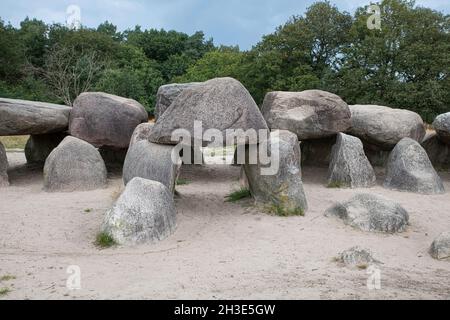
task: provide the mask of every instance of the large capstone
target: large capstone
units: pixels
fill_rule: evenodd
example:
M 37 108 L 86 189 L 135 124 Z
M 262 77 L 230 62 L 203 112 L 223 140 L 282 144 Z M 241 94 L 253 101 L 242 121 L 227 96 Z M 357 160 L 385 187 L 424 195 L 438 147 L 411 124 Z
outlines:
M 87 142 L 97 147 L 110 147 L 120 149 L 124 149 L 128 148 L 133 132 L 138 125 L 148 121 L 148 115 L 144 107 L 136 101 L 104 93 L 93 92 L 83 93 L 74 101 L 73 109 L 70 115 L 70 124 L 69 129 L 71 135 Z
M 383 150 L 392 150 L 400 140 L 406 137 L 421 142 L 425 135 L 425 127 L 422 119 L 418 114 L 408 110 L 394 109 L 385 106 L 369 105 L 349 105 L 352 116 L 352 126 L 348 131 L 348 133 L 361 139 L 364 144 L 371 144 L 378 147 Z
M 152 130 L 150 137 L 150 142 L 165 144 L 178 144 L 178 140 L 173 140 L 174 131 L 180 129 L 189 134 L 188 138 L 206 143 L 213 142 L 217 143 L 221 142 L 226 143 L 227 134 L 241 144 L 260 141 L 250 141 L 247 131 L 253 128 L 252 132 L 257 132 L 262 129 L 268 130 L 267 125 L 250 93 L 239 81 L 231 78 L 217 78 L 195 86 L 185 89 L 158 120 Z M 204 137 L 203 133 L 212 128 L 222 136 L 220 137 Z M 200 130 L 193 131 L 196 123 L 202 126 Z M 229 143 L 234 145 L 235 141 Z M 241 132 L 234 131 L 240 129 Z
M 376 181 L 376 176 L 374 170 L 365 154 L 362 142 L 357 138 L 341 133 L 337 136 L 337 141 L 332 150 L 331 162 L 329 167 L 328 180 L 328 184 L 338 185 L 343 187 L 358 188 L 364 188 L 373 186 Z
M 47 103 L 21 100 L 6 99 L 0 98 L 0 136 L 27 135 L 38 135 L 66 131 L 69 124 L 69 116 L 71 108 L 66 106 Z
M 69 136 L 64 139 L 58 147 L 53 150 L 46 160 L 44 168 L 44 190 L 51 192 L 64 192 L 93 190 L 106 187 L 107 181 L 107 172 L 104 161 L 96 148 L 88 143 L 74 137 Z
M 301 170 L 301 153 L 297 136 L 291 132 L 283 130 L 276 130 L 270 134 L 270 138 L 258 146 L 265 149 L 271 157 L 271 161 L 261 161 L 261 157 L 255 155 L 257 148 L 254 146 L 247 146 L 246 164 L 244 165 L 245 173 L 248 179 L 250 190 L 257 203 L 274 208 L 281 214 L 292 215 L 300 215 L 305 213 L 308 207 L 302 181 Z M 256 164 L 252 164 L 251 153 L 258 160 Z M 238 159 L 241 164 L 243 162 Z
M 5 148 L 4 147 L 2 143 L 0 141 L 0 187 L 5 187 L 9 186 L 8 173 L 7 174 L 8 168 L 8 161 Z
M 50 154 L 64 139 L 68 135 L 65 133 L 53 133 L 55 134 L 37 135 L 31 135 L 26 144 L 25 149 L 25 155 L 28 163 L 33 164 L 44 164 L 47 158 Z
M 335 204 L 325 212 L 325 216 L 330 217 L 335 217 L 341 220 L 346 224 L 361 230 L 369 232 L 378 232 L 393 233 L 405 231 L 409 220 L 409 216 L 406 210 L 400 205 L 394 202 L 379 196 L 371 194 L 358 194 L 346 202 Z
M 174 232 L 176 228 L 176 211 L 172 194 L 164 185 L 158 182 L 140 178 L 135 178 L 129 182 L 124 191 L 111 210 L 107 212 L 102 228 L 103 232 L 111 236 L 118 244 L 125 245 L 134 245 L 138 244 L 151 243 L 162 240 Z
M 173 154 L 174 146 L 155 144 L 145 140 L 141 140 L 131 146 L 128 151 L 125 161 L 123 171 L 123 179 L 126 186 L 133 178 L 138 177 L 150 180 L 158 181 L 168 188 L 172 192 L 174 192 L 176 181 L 180 172 L 181 160 Z
M 432 244 L 430 249 L 430 253 L 432 257 L 439 260 L 450 259 L 450 232 L 444 232 L 437 237 Z
M 160 118 L 171 105 L 185 89 L 190 88 L 201 85 L 202 83 L 195 82 L 197 83 L 172 84 L 163 85 L 159 89 L 157 93 L 155 111 L 155 116 L 156 120 Z
M 340 132 L 346 131 L 351 125 L 351 114 L 348 105 L 341 98 L 334 94 L 328 92 L 317 90 L 309 90 L 301 92 L 271 92 L 266 95 L 262 108 L 263 115 L 271 129 L 289 130 L 297 135 L 299 140 L 317 139 L 331 137 Z
M 433 167 L 426 152 L 418 142 L 409 138 L 403 138 L 397 145 L 391 153 L 388 164 L 384 186 L 390 189 L 426 194 L 440 194 L 445 192 L 442 181 Z
M 450 112 L 448 113 L 442 114 L 437 117 L 433 123 L 433 127 L 435 128 L 437 134 L 442 141 L 448 144 L 450 144 Z

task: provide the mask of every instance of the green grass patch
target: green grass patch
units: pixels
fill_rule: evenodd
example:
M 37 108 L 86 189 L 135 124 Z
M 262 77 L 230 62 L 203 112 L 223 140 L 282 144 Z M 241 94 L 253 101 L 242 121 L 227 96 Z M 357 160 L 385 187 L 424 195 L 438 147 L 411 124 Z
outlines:
M 251 197 L 251 193 L 249 189 L 243 188 L 242 189 L 235 191 L 225 197 L 227 203 L 228 202 L 236 202 Z
M 334 181 L 330 182 L 327 186 L 327 188 L 333 189 L 337 189 L 346 187 L 345 183 L 338 181 Z
M 84 213 L 91 213 L 92 211 L 92 209 L 86 209 L 85 208 Z
M 16 277 L 12 275 L 5 275 L 0 277 L 0 282 L 4 282 L 14 280 L 16 279 Z
M 4 145 L 5 149 L 25 149 L 25 146 L 29 138 L 29 136 L 6 136 L 4 137 L 0 137 L 0 142 Z
M 268 212 L 277 216 L 283 217 L 296 216 L 305 216 L 305 213 L 303 209 L 299 208 L 291 209 L 287 209 L 279 205 L 275 203 L 268 207 Z
M 98 247 L 103 249 L 110 248 L 117 245 L 116 241 L 110 235 L 105 232 L 100 232 L 97 236 L 96 238 L 95 245 Z
M 176 186 L 181 186 L 190 184 L 190 181 L 189 181 L 185 179 L 178 179 L 176 183 L 178 185 Z
M 3 296 L 4 296 L 11 292 L 11 291 L 10 289 L 5 287 L 6 288 L 0 288 L 0 297 Z

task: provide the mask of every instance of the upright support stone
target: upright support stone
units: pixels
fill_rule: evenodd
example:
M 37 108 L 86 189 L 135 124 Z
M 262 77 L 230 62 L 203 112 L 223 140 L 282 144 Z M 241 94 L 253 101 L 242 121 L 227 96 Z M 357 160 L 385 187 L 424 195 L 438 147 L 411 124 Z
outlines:
M 181 162 L 179 157 L 173 156 L 177 159 L 172 159 L 174 147 L 175 146 L 155 144 L 145 140 L 141 140 L 133 144 L 129 149 L 125 160 L 123 172 L 123 179 L 126 186 L 132 179 L 137 177 L 157 181 L 163 184 L 172 192 L 174 193 L 176 181 L 180 172 Z
M 0 188 L 9 186 L 8 173 L 7 174 L 8 166 L 8 161 L 5 148 L 4 147 L 2 143 L 0 141 Z
M 256 164 L 250 164 L 252 147 L 247 148 L 246 163 L 244 167 L 247 176 L 250 189 L 257 202 L 267 206 L 274 207 L 278 214 L 287 215 L 303 215 L 306 211 L 308 207 L 301 177 L 301 164 L 299 142 L 296 134 L 288 131 L 281 130 L 272 132 L 268 141 L 259 145 L 258 149 L 265 148 L 271 158 L 269 164 L 264 164 L 260 156 L 256 156 L 258 160 Z
M 371 165 L 364 152 L 363 144 L 360 139 L 342 133 L 338 133 L 337 141 L 332 150 L 331 162 L 329 167 L 328 180 L 329 184 L 336 184 L 343 187 L 358 188 L 365 188 L 373 186 L 376 180 L 376 176 L 372 166 Z

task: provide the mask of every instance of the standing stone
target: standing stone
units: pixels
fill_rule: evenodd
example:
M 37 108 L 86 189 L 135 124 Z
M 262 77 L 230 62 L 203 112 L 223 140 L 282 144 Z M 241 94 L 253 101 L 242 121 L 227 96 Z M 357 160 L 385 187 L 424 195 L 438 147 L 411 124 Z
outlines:
M 0 98 L 0 136 L 29 135 L 35 135 L 52 133 L 66 131 L 69 123 L 69 115 L 71 108 L 67 106 L 53 104 L 49 103 L 9 99 Z
M 2 143 L 0 141 L 0 188 L 9 186 L 8 173 L 7 174 L 8 166 L 8 161 L 5 148 L 4 147 Z
M 208 143 L 212 142 L 225 144 L 227 130 L 243 129 L 241 133 L 237 135 L 237 138 L 248 143 L 246 131 L 253 128 L 257 132 L 261 129 L 268 130 L 267 125 L 250 93 L 247 90 L 239 81 L 231 78 L 217 78 L 198 85 L 185 89 L 158 120 L 151 132 L 150 139 L 151 142 L 163 144 L 178 144 L 178 141 L 172 141 L 172 134 L 177 129 L 183 129 L 190 134 L 191 139 L 196 141 Z M 207 129 L 214 129 L 219 131 L 222 135 L 223 141 L 216 141 L 204 137 L 203 134 Z M 203 132 L 201 130 L 197 133 L 194 129 L 195 122 L 201 123 Z
M 401 139 L 408 137 L 421 143 L 425 135 L 425 127 L 422 119 L 418 114 L 411 111 L 399 109 L 393 109 L 388 107 L 372 105 L 349 105 L 352 117 L 352 126 L 348 131 L 348 133 L 359 138 L 366 144 L 367 143 L 388 151 L 392 150 Z
M 155 117 L 157 121 L 178 97 L 185 89 L 190 88 L 201 85 L 202 83 L 195 82 L 197 83 L 172 84 L 164 85 L 160 87 L 157 93 L 155 111 Z
M 51 192 L 61 192 L 84 191 L 97 189 L 106 187 L 107 182 L 107 171 L 103 160 L 97 149 L 88 143 L 74 137 L 69 136 L 64 139 L 58 147 L 53 150 L 46 160 L 44 168 L 44 190 Z
M 339 184 L 340 186 L 354 188 L 365 188 L 373 186 L 376 181 L 376 175 L 370 163 L 365 154 L 362 142 L 357 138 L 339 132 L 336 143 L 332 150 L 331 161 L 328 174 L 329 176 L 328 180 L 329 184 Z
M 433 167 L 426 152 L 417 141 L 408 138 L 404 138 L 397 145 L 391 153 L 389 160 L 384 186 L 389 189 L 427 194 L 441 194 L 445 192 L 443 184 L 440 178 Z
M 436 133 L 434 133 L 427 136 L 422 143 L 422 147 L 425 149 L 432 164 L 435 168 L 442 169 L 450 169 L 450 145 L 443 143 Z
M 145 140 L 149 141 L 149 138 L 151 131 L 154 126 L 154 123 L 143 123 L 138 126 L 137 126 L 132 135 L 130 143 L 130 147 L 134 144 L 140 141 Z
M 328 92 L 317 90 L 308 90 L 301 92 L 271 92 L 266 95 L 262 108 L 263 115 L 271 129 L 289 130 L 297 135 L 299 140 L 318 139 L 335 136 L 337 133 L 346 131 L 351 125 L 351 114 L 348 105 L 338 96 Z
M 54 133 L 56 134 L 36 135 L 31 135 L 26 144 L 25 149 L 25 154 L 28 164 L 44 164 L 47 158 L 50 154 L 64 139 L 68 135 L 65 133 Z
M 71 135 L 90 143 L 96 147 L 110 147 L 120 149 L 124 149 L 128 148 L 134 130 L 140 124 L 148 121 L 148 115 L 144 107 L 136 101 L 104 93 L 92 92 L 87 93 L 82 93 L 74 102 L 73 109 L 70 115 L 69 131 Z
M 438 116 L 433 123 L 433 127 L 435 128 L 437 134 L 442 141 L 447 144 L 450 144 L 450 112 Z
M 436 238 L 432 245 L 430 249 L 430 253 L 432 257 L 439 260 L 450 259 L 450 232 L 444 232 Z
M 301 153 L 297 137 L 294 133 L 283 130 L 278 130 L 271 133 L 268 141 L 259 145 L 259 148 L 267 148 L 273 159 L 271 163 L 274 169 L 279 169 L 272 171 L 264 172 L 264 169 L 268 169 L 270 165 L 261 164 L 261 158 L 258 159 L 258 164 L 250 164 L 250 158 L 251 146 L 247 147 L 246 163 L 244 167 L 251 193 L 257 202 L 265 205 L 274 206 L 287 215 L 297 215 L 306 213 L 308 207 L 301 176 Z M 276 158 L 277 153 L 279 157 L 278 162 Z
M 154 242 L 163 240 L 174 232 L 176 228 L 176 210 L 172 195 L 164 185 L 158 182 L 135 177 L 126 187 L 124 191 L 111 210 L 107 212 L 102 228 L 103 232 L 111 236 L 119 245 L 134 245 Z
M 172 192 L 174 193 L 176 181 L 179 175 L 181 164 L 179 157 L 175 163 L 172 160 L 172 153 L 175 147 L 168 145 L 163 145 L 155 144 L 145 140 L 142 140 L 132 145 L 129 149 L 125 160 L 123 172 L 123 179 L 126 186 L 133 178 L 138 177 L 150 180 L 158 181 L 168 188 Z
M 241 170 L 240 174 L 239 183 L 242 189 L 250 189 L 249 182 L 243 166 L 241 166 Z
M 348 201 L 335 204 L 325 212 L 325 216 L 330 217 L 335 217 L 340 219 L 346 224 L 363 231 L 372 232 L 378 232 L 393 233 L 405 231 L 409 220 L 409 216 L 406 210 L 398 204 L 382 197 L 371 194 L 357 194 Z

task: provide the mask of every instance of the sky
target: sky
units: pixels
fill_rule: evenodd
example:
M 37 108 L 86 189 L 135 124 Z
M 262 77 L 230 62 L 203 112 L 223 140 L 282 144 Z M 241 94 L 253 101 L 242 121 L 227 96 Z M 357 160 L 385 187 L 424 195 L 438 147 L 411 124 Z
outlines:
M 0 17 L 3 21 L 11 23 L 16 26 L 26 17 L 37 18 L 48 23 L 65 23 L 67 19 L 66 9 L 71 5 L 77 5 L 81 10 L 81 21 L 84 26 L 95 27 L 107 20 L 118 26 L 121 31 L 140 25 L 144 29 L 154 28 L 158 29 L 175 30 L 191 34 L 197 31 L 204 31 L 208 39 L 213 37 L 215 45 L 239 45 L 241 49 L 249 49 L 259 41 L 263 35 L 272 33 L 276 27 L 286 22 L 290 16 L 302 14 L 315 0 L 146 0 L 38 0 L 0 0 Z M 371 0 L 331 0 L 330 3 L 337 5 L 340 9 L 353 13 L 356 8 L 369 4 Z M 416 0 L 417 5 L 421 5 L 450 14 L 450 0 Z

